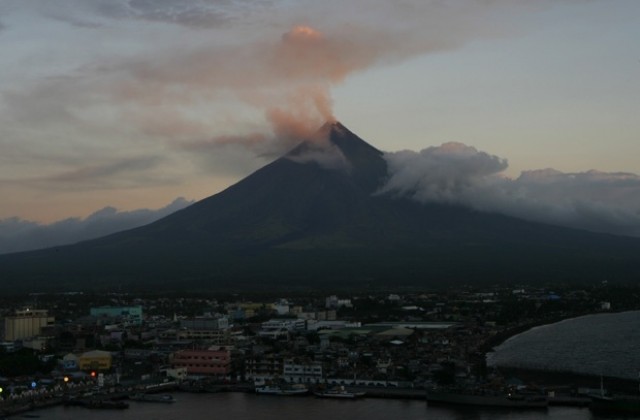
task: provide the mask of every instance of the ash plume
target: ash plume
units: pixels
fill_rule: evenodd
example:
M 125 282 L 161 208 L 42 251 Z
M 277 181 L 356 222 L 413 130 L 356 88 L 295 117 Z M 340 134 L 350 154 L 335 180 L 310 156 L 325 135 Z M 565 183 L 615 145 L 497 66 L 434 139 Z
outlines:
M 45 87 L 36 85 L 32 96 L 27 90 L 19 93 L 27 107 L 21 111 L 27 116 L 36 106 L 39 114 L 64 115 L 65 110 L 77 120 L 75 109 L 105 105 L 128 134 L 134 129 L 146 137 L 185 151 L 229 145 L 229 139 L 236 139 L 239 147 L 248 148 L 260 155 L 277 155 L 314 132 L 323 122 L 335 120 L 332 104 L 331 89 L 355 74 L 375 67 L 391 65 L 426 54 L 457 48 L 476 39 L 498 37 L 519 32 L 501 18 L 507 13 L 514 20 L 552 4 L 545 0 L 533 5 L 526 1 L 458 2 L 404 1 L 397 3 L 374 1 L 336 2 L 305 2 L 285 6 L 277 2 L 222 2 L 187 0 L 178 6 L 168 1 L 155 2 L 90 0 L 82 3 L 67 1 L 55 7 L 44 3 L 36 8 L 46 17 L 78 27 L 77 22 L 91 22 L 80 27 L 90 32 L 110 31 L 120 23 L 132 20 L 138 25 L 173 25 L 181 29 L 176 37 L 165 39 L 139 53 L 97 56 L 78 67 L 69 79 L 43 79 L 42 85 L 54 84 L 56 100 L 44 105 L 36 101 Z M 87 131 L 95 130 L 95 124 L 84 120 L 68 122 Z M 46 115 L 36 124 L 47 125 Z

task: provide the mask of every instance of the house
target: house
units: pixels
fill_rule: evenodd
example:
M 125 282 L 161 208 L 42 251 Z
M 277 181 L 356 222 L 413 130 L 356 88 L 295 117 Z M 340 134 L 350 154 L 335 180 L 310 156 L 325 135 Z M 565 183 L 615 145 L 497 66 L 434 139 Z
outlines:
M 80 355 L 78 359 L 78 363 L 80 370 L 87 371 L 91 370 L 94 371 L 106 371 L 111 369 L 112 365 L 112 356 L 110 352 L 98 350 L 94 350 L 92 351 L 86 352 Z

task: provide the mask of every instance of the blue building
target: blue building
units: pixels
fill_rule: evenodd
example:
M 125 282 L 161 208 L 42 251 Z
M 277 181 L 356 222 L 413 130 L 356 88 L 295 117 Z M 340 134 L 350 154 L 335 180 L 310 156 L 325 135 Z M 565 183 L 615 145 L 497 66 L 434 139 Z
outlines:
M 142 306 L 120 307 L 105 306 L 103 307 L 90 308 L 90 315 L 100 318 L 101 317 L 105 317 L 124 322 L 125 324 L 132 325 L 142 325 L 143 315 Z

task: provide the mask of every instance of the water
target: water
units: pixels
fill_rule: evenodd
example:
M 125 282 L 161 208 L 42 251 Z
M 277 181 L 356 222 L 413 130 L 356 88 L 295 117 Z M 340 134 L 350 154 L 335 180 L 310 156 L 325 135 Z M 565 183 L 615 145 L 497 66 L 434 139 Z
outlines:
M 239 393 L 197 394 L 178 393 L 174 395 L 178 401 L 173 404 L 165 404 L 138 402 L 130 402 L 130 408 L 125 410 L 91 410 L 81 407 L 68 407 L 60 406 L 28 413 L 49 420 L 79 419 L 158 420 L 210 420 L 214 419 L 237 420 L 282 420 L 289 419 L 322 420 L 344 419 L 355 420 L 386 420 L 390 419 L 407 420 L 417 419 L 448 420 L 526 420 L 543 419 L 586 420 L 598 418 L 585 408 L 550 407 L 546 410 L 516 411 L 489 409 L 479 410 L 440 406 L 428 406 L 426 401 L 414 400 L 373 399 L 367 398 L 351 401 L 320 399 L 312 397 L 278 397 Z
M 640 371 L 640 310 L 620 313 L 591 315 L 575 318 L 548 325 L 535 328 L 511 338 L 496 348 L 494 352 L 488 355 L 487 362 L 491 366 L 519 367 L 571 372 L 595 375 L 602 375 L 636 380 Z

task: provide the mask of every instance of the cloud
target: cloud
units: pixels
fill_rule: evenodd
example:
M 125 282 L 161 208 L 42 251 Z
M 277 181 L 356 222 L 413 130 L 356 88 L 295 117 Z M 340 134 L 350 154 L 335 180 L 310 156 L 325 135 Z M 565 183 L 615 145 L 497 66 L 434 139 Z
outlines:
M 83 219 L 79 218 L 70 218 L 45 225 L 17 218 L 11 218 L 0 220 L 0 254 L 5 253 L 25 251 L 69 244 L 100 237 L 124 230 L 130 229 L 150 223 L 188 206 L 193 202 L 180 197 L 165 207 L 156 210 L 144 209 L 129 211 L 120 211 L 112 207 L 106 207 Z
M 171 0 L 130 0 L 124 1 L 102 0 L 95 0 L 94 5 L 96 12 L 108 17 L 121 19 L 126 18 L 168 23 L 195 28 L 209 28 L 230 23 L 238 19 L 243 15 L 260 10 L 267 2 L 257 0 L 247 1 L 215 0 L 183 0 L 179 2 Z
M 459 143 L 444 143 L 438 147 L 430 147 L 419 152 L 405 151 L 386 154 L 389 170 L 391 174 L 387 183 L 380 192 L 392 192 L 402 195 L 407 195 L 419 201 L 448 203 L 458 201 L 461 196 L 465 196 L 468 192 L 486 183 L 489 177 L 506 169 L 508 165 L 506 160 L 479 151 L 472 147 Z
M 460 143 L 447 143 L 437 147 L 430 147 L 419 152 L 405 151 L 385 154 L 389 170 L 389 178 L 378 194 L 409 198 L 422 203 L 435 203 L 467 206 L 480 211 L 499 213 L 528 220 L 589 230 L 623 235 L 640 236 L 640 176 L 629 173 L 609 173 L 592 170 L 587 172 L 567 173 L 551 169 L 525 171 L 515 180 L 501 174 L 507 167 L 507 160 L 478 150 Z
M 231 0 L 182 0 L 178 2 L 170 0 L 60 0 L 55 5 L 44 2 L 36 3 L 30 7 L 35 7 L 45 16 L 81 28 L 97 28 L 109 23 L 108 20 L 120 20 L 145 21 L 186 27 L 196 29 L 209 29 L 215 27 L 227 25 L 263 9 L 269 2 L 258 0 L 245 1 Z
M 136 174 L 158 166 L 162 161 L 161 157 L 147 156 L 146 157 L 123 159 L 112 162 L 82 166 L 50 177 L 45 181 L 60 185 L 65 185 L 77 188 L 79 184 L 94 188 L 100 186 L 113 180 L 120 176 L 129 179 Z
M 114 48 L 98 54 L 87 54 L 86 61 L 66 73 L 67 80 L 46 78 L 28 88 L 10 92 L 14 99 L 6 101 L 10 108 L 17 106 L 43 129 L 62 124 L 97 129 L 109 118 L 125 125 L 129 137 L 137 133 L 181 147 L 182 143 L 205 142 L 215 144 L 217 138 L 237 138 L 240 144 L 252 147 L 256 136 L 263 136 L 259 154 L 270 145 L 276 153 L 311 134 L 326 120 L 334 120 L 330 88 L 345 81 L 350 75 L 378 66 L 396 63 L 425 54 L 456 48 L 478 38 L 502 36 L 515 30 L 506 23 L 552 3 L 498 0 L 489 2 L 354 1 L 346 5 L 340 1 L 290 3 L 279 1 L 186 0 L 179 2 L 167 0 L 66 0 L 53 6 L 46 2 L 37 2 L 37 8 L 43 16 L 64 21 L 85 32 L 88 40 L 108 36 Z M 126 34 L 134 29 L 143 41 L 134 44 Z M 146 20 L 150 25 L 131 24 L 131 20 Z M 184 26 L 184 30 L 163 26 L 168 23 Z M 113 34 L 122 31 L 122 38 Z M 99 117 L 92 112 L 103 111 Z
M 332 89 L 356 74 L 377 67 L 393 65 L 423 55 L 458 48 L 475 40 L 512 35 L 522 31 L 532 12 L 558 3 L 552 0 L 432 1 L 409 0 L 299 1 L 271 0 L 90 0 L 30 1 L 8 0 L 0 4 L 0 13 L 6 26 L 0 39 L 6 64 L 0 68 L 0 180 L 12 180 L 15 202 L 34 203 L 27 195 L 39 193 L 43 202 L 68 185 L 117 191 L 121 188 L 145 190 L 162 182 L 173 185 L 209 185 L 199 178 L 203 172 L 220 174 L 226 180 L 259 167 L 256 156 L 271 158 L 291 148 L 333 117 Z M 17 182 L 30 186 L 19 197 L 15 194 Z M 210 193 L 198 186 L 197 196 Z M 166 197 L 184 193 L 173 189 Z M 0 184 L 0 194 L 10 191 Z M 138 162 L 136 169 L 125 165 Z

